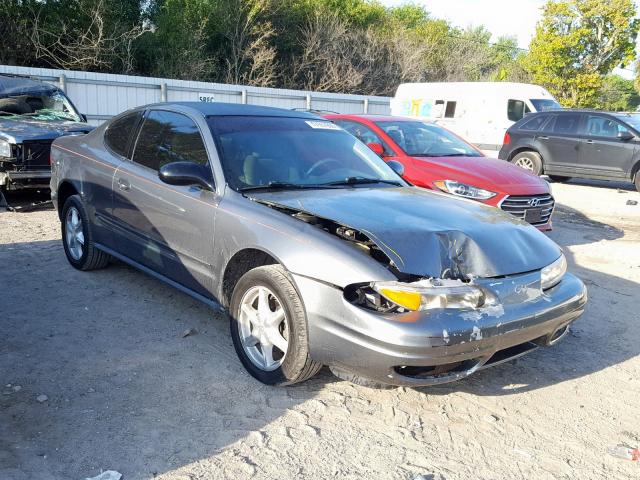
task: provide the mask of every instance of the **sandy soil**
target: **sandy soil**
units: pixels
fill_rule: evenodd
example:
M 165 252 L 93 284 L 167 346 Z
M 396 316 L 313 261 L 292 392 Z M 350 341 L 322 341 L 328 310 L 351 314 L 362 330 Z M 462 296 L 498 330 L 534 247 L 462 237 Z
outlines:
M 588 285 L 591 299 L 586 313 L 563 342 L 455 384 L 427 389 L 372 390 L 338 380 L 327 371 L 301 386 L 282 389 L 265 387 L 246 375 L 234 353 L 225 318 L 184 295 L 119 263 L 99 272 L 80 273 L 68 266 L 61 248 L 57 215 L 51 210 L 0 214 L 0 260 L 2 297 L 0 309 L 0 480 L 82 479 L 112 468 L 122 473 L 126 480 L 159 478 L 165 480 L 271 478 L 412 479 L 421 474 L 434 479 L 588 478 L 640 478 L 640 464 L 609 456 L 608 448 L 620 443 L 640 445 L 640 317 L 640 205 L 625 205 L 628 199 L 640 200 L 640 195 L 627 186 L 584 182 L 553 186 L 559 204 L 552 238 L 564 246 L 572 268 Z M 182 331 L 195 327 L 199 333 L 182 339 Z

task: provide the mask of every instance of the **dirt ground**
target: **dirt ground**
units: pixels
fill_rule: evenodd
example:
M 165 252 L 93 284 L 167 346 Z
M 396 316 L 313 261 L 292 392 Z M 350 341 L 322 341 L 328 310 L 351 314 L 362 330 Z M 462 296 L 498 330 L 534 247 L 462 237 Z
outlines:
M 56 213 L 51 210 L 0 214 L 0 480 L 84 479 L 113 468 L 127 480 L 158 479 L 414 479 L 418 474 L 430 479 L 600 478 L 613 479 L 640 478 L 640 463 L 611 457 L 607 449 L 621 443 L 640 446 L 640 205 L 625 205 L 629 199 L 640 201 L 640 195 L 627 185 L 575 182 L 552 185 L 559 204 L 551 237 L 565 248 L 572 270 L 586 282 L 591 296 L 587 311 L 564 342 L 459 382 L 438 388 L 373 390 L 338 380 L 326 371 L 301 386 L 279 389 L 263 386 L 246 374 L 234 353 L 225 316 L 121 263 L 98 272 L 81 273 L 68 266 L 62 250 Z M 199 333 L 182 338 L 183 330 L 195 328 Z M 29 198 L 19 197 L 9 201 L 28 203 Z

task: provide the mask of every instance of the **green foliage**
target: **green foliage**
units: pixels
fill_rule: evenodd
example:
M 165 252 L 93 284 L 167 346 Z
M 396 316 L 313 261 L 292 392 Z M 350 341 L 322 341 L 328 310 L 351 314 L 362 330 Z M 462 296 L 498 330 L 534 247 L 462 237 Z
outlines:
M 603 80 L 601 89 L 595 106 L 601 109 L 611 111 L 635 111 L 640 104 L 640 97 L 634 86 L 634 81 L 622 78 L 618 75 L 607 75 Z
M 545 5 L 542 18 L 537 26 L 535 35 L 530 46 L 530 52 L 525 61 L 525 67 L 531 72 L 534 82 L 548 88 L 563 105 L 570 107 L 592 107 L 598 105 L 601 90 L 605 84 L 605 75 L 609 74 L 615 66 L 629 64 L 635 57 L 634 49 L 637 33 L 640 26 L 639 20 L 635 18 L 636 10 L 632 0 L 559 0 L 549 2 Z

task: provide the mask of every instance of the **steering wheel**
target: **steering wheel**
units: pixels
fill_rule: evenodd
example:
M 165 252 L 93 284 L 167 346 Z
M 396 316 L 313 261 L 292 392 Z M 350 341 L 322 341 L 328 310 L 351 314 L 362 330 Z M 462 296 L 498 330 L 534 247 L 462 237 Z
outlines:
M 311 176 L 314 171 L 323 166 L 328 165 L 334 163 L 339 167 L 343 165 L 337 160 L 332 158 L 324 158 L 314 163 L 307 171 L 305 175 L 307 176 Z

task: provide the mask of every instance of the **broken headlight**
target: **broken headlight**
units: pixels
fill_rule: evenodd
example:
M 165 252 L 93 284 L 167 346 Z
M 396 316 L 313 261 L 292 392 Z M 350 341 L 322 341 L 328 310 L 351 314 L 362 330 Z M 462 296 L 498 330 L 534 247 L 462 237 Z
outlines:
M 12 156 L 12 147 L 10 143 L 4 140 L 0 140 L 0 157 L 7 158 L 11 158 Z
M 480 288 L 462 282 L 458 280 L 432 279 L 425 279 L 411 283 L 395 282 L 376 282 L 371 284 L 371 288 L 385 299 L 392 303 L 409 310 L 452 309 L 474 309 L 482 306 L 485 302 L 485 294 Z
M 559 258 L 551 264 L 545 267 L 541 271 L 541 286 L 542 290 L 548 289 L 554 286 L 559 283 L 561 279 L 567 271 L 567 261 L 563 253 Z
M 435 186 L 442 191 L 453 195 L 476 200 L 486 200 L 494 197 L 497 193 L 452 180 L 440 180 L 433 182 Z

